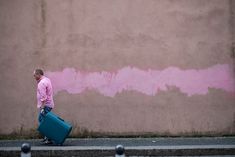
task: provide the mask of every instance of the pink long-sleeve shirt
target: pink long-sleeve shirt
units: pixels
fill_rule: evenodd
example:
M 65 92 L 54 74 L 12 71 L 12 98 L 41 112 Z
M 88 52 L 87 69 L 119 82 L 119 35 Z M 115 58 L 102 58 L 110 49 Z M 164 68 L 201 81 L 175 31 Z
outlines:
M 38 80 L 37 89 L 37 108 L 40 108 L 42 105 L 43 104 L 46 106 L 53 108 L 54 108 L 53 93 L 52 85 L 50 79 L 44 76 L 43 75 L 39 81 Z

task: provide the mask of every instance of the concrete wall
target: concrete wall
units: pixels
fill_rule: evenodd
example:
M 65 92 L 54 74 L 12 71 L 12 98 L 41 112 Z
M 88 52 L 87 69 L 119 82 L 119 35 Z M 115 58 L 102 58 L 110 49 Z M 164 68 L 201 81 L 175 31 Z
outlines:
M 200 134 L 235 134 L 235 75 L 234 52 L 232 48 L 234 37 L 234 1 L 230 0 L 115 0 L 99 0 L 95 1 L 79 0 L 0 0 L 0 69 L 1 73 L 0 82 L 0 106 L 1 110 L 0 119 L 0 134 L 10 134 L 14 132 L 26 132 L 37 127 L 36 90 L 36 83 L 33 79 L 33 70 L 39 67 L 44 69 L 47 75 L 52 81 L 55 93 L 54 97 L 56 106 L 54 112 L 74 124 L 73 134 L 77 135 L 84 131 L 113 135 L 140 134 L 157 134 L 178 135 L 187 134 L 191 135 Z

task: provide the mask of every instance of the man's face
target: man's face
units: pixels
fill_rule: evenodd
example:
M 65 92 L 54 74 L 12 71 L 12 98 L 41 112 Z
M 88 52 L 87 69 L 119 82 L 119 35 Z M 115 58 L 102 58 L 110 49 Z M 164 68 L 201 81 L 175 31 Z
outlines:
M 37 80 L 38 81 L 39 79 L 40 81 L 41 75 L 34 72 L 34 75 L 33 75 L 36 81 Z

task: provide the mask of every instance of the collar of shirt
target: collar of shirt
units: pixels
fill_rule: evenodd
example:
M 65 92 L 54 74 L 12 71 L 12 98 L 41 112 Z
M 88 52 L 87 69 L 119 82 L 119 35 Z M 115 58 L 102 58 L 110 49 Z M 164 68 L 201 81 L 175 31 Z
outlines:
M 42 77 L 38 80 L 38 84 L 43 78 L 44 80 L 45 76 L 40 76 Z

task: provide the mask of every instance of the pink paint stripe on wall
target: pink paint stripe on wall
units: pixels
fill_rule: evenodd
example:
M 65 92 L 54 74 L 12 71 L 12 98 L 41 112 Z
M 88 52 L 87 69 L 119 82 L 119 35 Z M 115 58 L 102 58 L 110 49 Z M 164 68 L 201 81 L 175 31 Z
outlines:
M 58 72 L 46 72 L 46 74 L 51 80 L 53 84 L 54 90 L 54 94 L 60 91 L 64 90 L 70 93 L 76 94 L 81 93 L 87 89 L 96 91 L 106 96 L 114 97 L 116 94 L 126 90 L 129 91 L 137 91 L 150 96 L 156 95 L 160 90 L 167 91 L 170 86 L 178 87 L 181 92 L 186 94 L 189 96 L 196 94 L 204 95 L 208 93 L 208 88 L 221 89 L 225 91 L 235 93 L 235 80 L 234 73 L 232 65 L 224 64 L 218 64 L 205 69 L 196 70 L 194 69 L 182 70 L 176 67 L 169 67 L 165 69 L 161 70 L 155 70 L 151 69 L 147 70 L 143 70 L 133 67 L 128 66 L 121 69 L 114 73 L 105 71 L 97 72 L 85 72 L 77 71 L 73 68 L 66 68 L 62 71 Z

